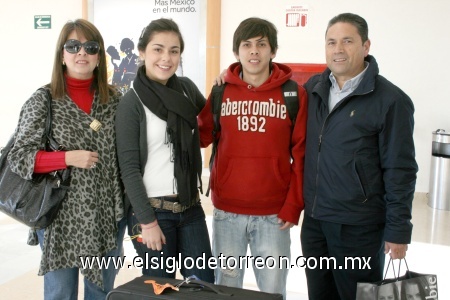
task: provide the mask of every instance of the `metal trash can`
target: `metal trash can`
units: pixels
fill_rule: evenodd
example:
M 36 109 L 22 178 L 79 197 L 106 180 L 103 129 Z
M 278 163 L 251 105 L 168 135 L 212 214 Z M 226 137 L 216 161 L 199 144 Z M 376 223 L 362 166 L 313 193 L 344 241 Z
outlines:
M 444 129 L 439 129 L 431 133 L 433 134 L 432 143 L 432 156 L 430 174 L 429 194 L 428 205 L 433 208 L 444 210 L 450 210 L 450 133 L 446 133 Z

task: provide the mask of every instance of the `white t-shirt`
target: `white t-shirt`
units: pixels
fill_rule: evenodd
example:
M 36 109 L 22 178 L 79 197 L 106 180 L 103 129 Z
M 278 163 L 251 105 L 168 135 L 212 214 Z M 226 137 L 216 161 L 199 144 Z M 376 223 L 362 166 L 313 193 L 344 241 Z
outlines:
M 147 193 L 149 197 L 165 196 L 170 195 L 177 194 L 176 185 L 174 174 L 174 164 L 171 160 L 172 150 L 172 143 L 165 143 L 166 139 L 166 131 L 167 121 L 162 120 L 153 113 L 144 105 L 144 109 L 146 114 L 147 130 L 147 144 L 148 156 L 143 178 L 143 180 Z

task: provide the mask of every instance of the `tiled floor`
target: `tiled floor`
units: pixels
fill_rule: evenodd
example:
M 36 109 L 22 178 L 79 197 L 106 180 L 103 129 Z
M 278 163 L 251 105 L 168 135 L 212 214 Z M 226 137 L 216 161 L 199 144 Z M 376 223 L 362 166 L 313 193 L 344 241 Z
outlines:
M 407 259 L 410 269 L 417 272 L 437 274 L 438 278 L 440 299 L 450 299 L 450 286 L 446 284 L 450 278 L 450 272 L 448 256 L 450 255 L 450 211 L 441 211 L 430 208 L 427 204 L 426 194 L 418 192 L 414 201 L 413 212 L 413 242 L 410 246 L 407 255 Z M 0 299 L 43 299 L 43 278 L 36 275 L 39 263 L 40 255 L 39 247 L 26 246 L 27 228 L 0 213 Z M 287 288 L 288 292 L 287 300 L 308 300 L 306 282 L 303 269 L 292 269 L 289 274 Z M 122 284 L 140 275 L 140 269 L 121 269 L 117 279 L 117 285 Z M 292 245 L 292 257 L 301 256 L 299 236 L 299 227 L 294 227 L 291 231 Z M 245 288 L 256 288 L 252 269 L 247 271 L 245 277 Z M 210 200 L 203 196 L 202 200 L 207 216 L 208 226 L 210 226 L 212 207 Z M 134 250 L 130 241 L 125 241 L 125 254 L 130 261 L 134 255 Z

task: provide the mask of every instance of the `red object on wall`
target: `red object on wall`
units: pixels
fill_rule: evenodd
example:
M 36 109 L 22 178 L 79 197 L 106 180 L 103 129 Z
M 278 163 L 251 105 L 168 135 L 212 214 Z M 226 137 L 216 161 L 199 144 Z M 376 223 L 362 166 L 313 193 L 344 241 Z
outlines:
M 308 79 L 313 75 L 322 73 L 327 67 L 327 65 L 325 64 L 315 64 L 295 63 L 283 63 L 288 66 L 292 69 L 293 74 L 291 79 L 296 81 L 298 84 L 302 85 L 307 82 Z
M 304 27 L 306 26 L 307 22 L 307 14 L 301 14 L 301 26 Z

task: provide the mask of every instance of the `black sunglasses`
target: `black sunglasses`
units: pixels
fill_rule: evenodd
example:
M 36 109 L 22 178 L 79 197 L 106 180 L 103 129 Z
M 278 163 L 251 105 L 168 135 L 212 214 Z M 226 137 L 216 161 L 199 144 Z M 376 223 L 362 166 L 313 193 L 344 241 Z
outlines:
M 68 52 L 72 54 L 76 54 L 80 51 L 83 46 L 84 48 L 86 53 L 90 55 L 94 55 L 98 53 L 100 49 L 100 46 L 98 42 L 94 41 L 86 41 L 85 43 L 81 43 L 80 41 L 73 39 L 69 39 L 64 45 L 64 49 Z

